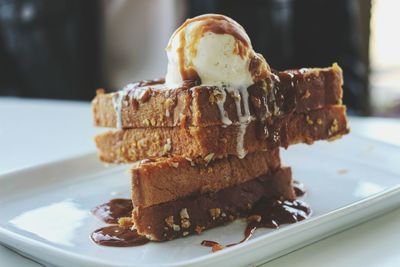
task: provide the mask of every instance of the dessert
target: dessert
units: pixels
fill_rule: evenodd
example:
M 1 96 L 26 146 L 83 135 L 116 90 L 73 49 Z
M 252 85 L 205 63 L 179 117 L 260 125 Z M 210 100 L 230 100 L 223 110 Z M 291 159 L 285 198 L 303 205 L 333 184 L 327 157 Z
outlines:
M 238 122 L 236 107 L 234 99 L 227 91 L 215 86 L 194 85 L 194 82 L 171 88 L 166 86 L 164 79 L 159 79 L 129 84 L 119 91 L 114 93 L 105 94 L 103 90 L 98 90 L 97 94 L 92 103 L 92 108 L 95 126 L 101 127 L 120 128 L 165 127 L 171 127 L 180 126 L 183 122 L 188 126 L 208 126 L 228 124 Z M 287 115 L 291 112 L 301 113 L 331 105 L 341 105 L 343 80 L 341 68 L 335 63 L 331 67 L 319 69 L 318 68 L 272 72 L 271 78 L 274 82 L 271 89 L 267 89 L 265 84 L 260 82 L 248 88 L 250 103 L 250 114 L 264 120 L 269 116 L 264 116 L 268 112 L 272 115 Z M 226 114 L 226 118 L 220 114 Z M 222 99 L 217 98 L 221 95 Z
M 207 229 L 227 223 L 241 217 L 248 217 L 252 212 L 252 207 L 263 198 L 267 199 L 286 200 L 295 200 L 296 197 L 292 185 L 291 168 L 281 168 L 269 175 L 264 175 L 250 180 L 235 186 L 227 187 L 219 191 L 182 197 L 176 200 L 144 208 L 140 207 L 134 207 L 133 214 L 134 227 L 141 235 L 145 235 L 150 240 L 157 241 L 170 240 L 179 237 L 183 237 L 195 233 L 200 233 Z
M 140 161 L 131 168 L 132 199 L 111 201 L 95 209 L 94 213 L 105 220 L 120 224 L 97 230 L 91 235 L 94 241 L 103 245 L 125 246 L 143 244 L 149 240 L 163 241 L 198 233 L 243 217 L 248 219 L 245 241 L 257 227 L 276 227 L 284 223 L 292 223 L 306 218 L 312 212 L 306 204 L 295 199 L 301 195 L 301 191 L 293 180 L 290 167 L 282 167 L 278 149 L 299 143 L 311 144 L 319 140 L 334 140 L 348 133 L 346 108 L 342 103 L 342 71 L 336 63 L 330 67 L 281 71 L 271 70 L 263 56 L 255 52 L 245 31 L 238 23 L 223 15 L 209 14 L 189 19 L 175 31 L 167 45 L 168 65 L 165 79 L 150 80 L 129 84 L 118 92 L 106 94 L 103 89 L 98 90 L 92 105 L 95 126 L 115 128 L 95 137 L 100 159 L 107 163 L 131 163 Z M 214 252 L 224 247 L 215 242 L 205 241 L 203 245 L 212 247 Z M 124 212 L 124 216 L 119 219 L 110 215 Z M 132 217 L 127 217 L 126 211 L 132 209 Z
M 143 160 L 138 166 L 131 168 L 132 182 L 132 201 L 134 206 L 143 208 L 178 199 L 178 198 L 192 195 L 218 191 L 224 188 L 240 184 L 260 176 L 272 173 L 279 169 L 281 165 L 279 154 L 279 149 L 273 149 L 270 151 L 258 152 L 249 154 L 241 160 L 234 156 L 230 156 L 226 158 L 214 160 L 207 165 L 199 164 L 182 157 L 164 158 L 159 158 L 155 160 Z
M 248 153 L 269 149 L 281 146 L 286 147 L 292 144 L 301 143 L 312 143 L 317 140 L 336 139 L 348 132 L 345 107 L 341 105 L 337 105 L 310 111 L 306 113 L 294 114 L 262 122 L 253 121 L 245 125 L 245 132 L 242 125 L 199 127 L 191 127 L 187 128 L 177 127 L 158 127 L 140 128 L 111 131 L 96 136 L 95 141 L 98 148 L 100 159 L 105 162 L 114 163 L 134 162 L 142 159 L 166 156 L 178 156 L 187 157 L 193 160 L 207 162 L 213 159 L 232 155 L 242 158 Z

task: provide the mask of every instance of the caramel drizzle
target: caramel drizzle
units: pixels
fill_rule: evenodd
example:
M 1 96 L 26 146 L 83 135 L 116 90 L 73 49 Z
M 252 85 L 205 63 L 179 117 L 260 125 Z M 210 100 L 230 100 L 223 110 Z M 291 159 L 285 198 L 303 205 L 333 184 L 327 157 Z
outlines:
M 189 19 L 186 20 L 173 34 L 167 46 L 167 50 L 172 49 L 172 40 L 178 35 L 180 43 L 177 51 L 179 66 L 179 71 L 183 80 L 201 80 L 198 74 L 194 69 L 191 60 L 185 63 L 186 35 L 185 28 L 190 24 L 194 22 L 202 22 L 202 24 L 195 27 L 191 33 L 191 37 L 192 39 L 187 50 L 191 59 L 197 55 L 197 46 L 201 37 L 207 32 L 211 32 L 217 34 L 227 34 L 231 35 L 235 38 L 236 42 L 234 53 L 238 54 L 242 58 L 246 56 L 251 47 L 251 43 L 242 26 L 235 21 L 223 15 L 212 14 L 208 14 Z

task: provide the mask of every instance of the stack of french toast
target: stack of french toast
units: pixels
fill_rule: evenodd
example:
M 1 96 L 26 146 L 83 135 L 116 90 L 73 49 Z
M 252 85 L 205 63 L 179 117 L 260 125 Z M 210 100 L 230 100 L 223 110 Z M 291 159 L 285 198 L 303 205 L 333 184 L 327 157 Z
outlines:
M 95 137 L 100 159 L 107 163 L 137 163 L 131 165 L 131 178 L 133 210 L 132 221 L 134 229 L 151 240 L 160 241 L 182 237 L 230 222 L 247 214 L 259 200 L 269 198 L 292 201 L 296 199 L 290 167 L 282 166 L 279 153 L 279 148 L 301 143 L 311 144 L 319 140 L 335 140 L 348 132 L 346 109 L 342 102 L 342 71 L 336 63 L 327 68 L 307 68 L 283 71 L 270 71 L 267 76 L 256 80 L 248 87 L 236 89 L 222 85 L 203 84 L 200 79 L 185 80 L 178 86 L 171 86 L 163 79 L 143 81 L 129 84 L 119 91 L 110 93 L 99 90 L 92 103 L 95 127 L 115 128 Z
M 132 178 L 133 221 L 138 232 L 156 240 L 170 239 L 206 229 L 236 219 L 241 212 L 266 195 L 295 199 L 290 168 L 281 166 L 279 148 L 298 143 L 310 144 L 318 140 L 334 140 L 347 133 L 346 107 L 342 105 L 342 73 L 340 68 L 335 64 L 330 68 L 291 70 L 273 73 L 274 82 L 264 83 L 249 88 L 248 102 L 251 121 L 240 122 L 237 113 L 234 94 L 222 93 L 220 88 L 187 85 L 182 87 L 161 90 L 157 87 L 163 84 L 163 80 L 145 81 L 129 85 L 122 91 L 106 94 L 100 91 L 92 103 L 95 126 L 102 127 L 121 128 L 98 135 L 95 139 L 101 160 L 108 163 L 140 163 L 131 170 Z M 231 122 L 228 126 L 222 121 L 217 99 L 225 94 L 223 106 L 225 119 Z M 137 97 L 131 91 L 143 91 Z M 120 107 L 116 108 L 115 99 L 119 99 Z M 267 84 L 273 84 L 272 88 L 262 88 Z

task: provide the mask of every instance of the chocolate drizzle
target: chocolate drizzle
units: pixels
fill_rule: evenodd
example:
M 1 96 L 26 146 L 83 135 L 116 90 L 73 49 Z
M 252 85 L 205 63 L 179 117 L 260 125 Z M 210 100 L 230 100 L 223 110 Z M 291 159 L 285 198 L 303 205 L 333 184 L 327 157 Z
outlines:
M 284 201 L 264 198 L 257 203 L 249 213 L 247 219 L 248 223 L 244 233 L 244 238 L 239 242 L 226 245 L 222 245 L 216 241 L 204 240 L 201 244 L 202 246 L 211 247 L 213 252 L 242 243 L 251 239 L 256 229 L 261 228 L 271 228 L 275 229 L 284 224 L 296 223 L 305 219 L 310 215 L 311 211 L 310 207 L 305 202 L 297 200 L 293 201 Z
M 304 202 L 299 200 L 289 201 L 266 198 L 261 198 L 247 214 L 242 214 L 243 217 L 247 217 L 247 226 L 244 232 L 244 238 L 236 243 L 224 245 L 214 241 L 204 240 L 201 244 L 202 246 L 211 247 L 213 252 L 245 242 L 252 238 L 256 229 L 261 228 L 271 228 L 275 229 L 284 224 L 296 223 L 305 219 L 310 215 L 311 211 L 310 207 Z M 147 237 L 139 235 L 136 230 L 129 226 L 116 225 L 120 217 L 130 217 L 133 207 L 132 203 L 130 199 L 114 199 L 93 209 L 92 213 L 97 217 L 103 221 L 114 225 L 101 228 L 94 231 L 91 235 L 91 239 L 96 243 L 103 246 L 122 247 L 139 246 L 151 242 Z M 293 186 L 297 197 L 303 196 L 305 192 L 304 186 L 300 183 L 295 181 Z
M 138 246 L 143 245 L 151 241 L 144 236 L 140 236 L 137 231 L 129 228 L 123 227 L 116 225 L 104 227 L 94 231 L 91 235 L 91 239 L 96 243 L 103 246 L 122 247 Z
M 139 235 L 135 229 L 133 229 L 129 226 L 124 226 L 116 225 L 121 217 L 131 217 L 133 207 L 131 199 L 113 199 L 108 202 L 100 205 L 93 209 L 92 212 L 96 217 L 107 223 L 115 225 L 108 226 L 95 230 L 91 235 L 91 239 L 96 243 L 103 246 L 123 247 L 136 246 L 143 245 L 151 241 L 144 236 Z
M 108 202 L 100 205 L 95 208 L 91 211 L 95 216 L 106 223 L 111 224 L 116 224 L 118 223 L 118 219 L 122 217 L 131 217 L 131 212 L 132 214 L 133 207 L 131 199 L 113 199 Z

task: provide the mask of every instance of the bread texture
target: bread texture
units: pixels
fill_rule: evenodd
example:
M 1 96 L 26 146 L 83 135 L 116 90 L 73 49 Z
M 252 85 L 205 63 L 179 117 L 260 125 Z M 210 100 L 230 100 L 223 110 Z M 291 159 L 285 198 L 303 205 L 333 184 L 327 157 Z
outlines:
M 220 106 L 218 104 L 223 96 L 223 109 L 230 121 L 238 123 L 238 118 L 234 95 L 230 94 L 228 90 L 210 86 L 198 86 L 191 84 L 176 88 L 167 88 L 161 84 L 155 84 L 142 82 L 135 85 L 129 90 L 105 94 L 103 89 L 98 91 L 97 95 L 92 102 L 92 109 L 95 126 L 113 128 L 119 127 L 124 128 L 167 127 L 191 127 L 195 126 L 202 127 L 214 126 L 223 124 Z M 343 82 L 342 71 L 336 63 L 332 67 L 324 68 L 315 68 L 274 72 L 270 79 L 255 84 L 248 88 L 250 113 L 258 120 L 263 120 L 269 116 L 279 116 L 286 115 L 292 112 L 300 113 L 322 108 L 326 106 L 342 104 L 342 86 Z M 121 105 L 116 109 L 116 102 Z
M 249 154 L 244 159 L 239 159 L 233 156 L 221 159 L 217 159 L 206 165 L 198 164 L 182 157 L 168 158 L 160 158 L 153 160 L 144 160 L 137 166 L 131 169 L 132 177 L 132 199 L 134 207 L 147 207 L 175 200 L 182 197 L 218 191 L 224 188 L 234 186 L 250 180 L 256 177 L 269 174 L 280 168 L 280 162 L 279 149 L 276 148 L 269 151 L 257 152 Z
M 185 197 L 172 201 L 149 207 L 135 207 L 132 215 L 134 226 L 137 230 L 139 234 L 144 235 L 154 241 L 164 241 L 187 236 L 194 233 L 200 234 L 203 231 L 221 225 L 225 224 L 243 216 L 262 198 L 269 198 L 285 200 L 293 200 L 296 198 L 292 183 L 291 168 L 282 168 L 270 174 L 262 176 L 248 181 L 235 186 L 228 187 L 217 192 L 198 194 Z
M 303 143 L 311 144 L 318 140 L 334 140 L 349 132 L 345 106 L 336 105 L 301 113 L 293 113 L 284 117 L 267 120 L 263 122 L 253 121 L 246 125 L 233 125 L 226 127 L 219 126 L 182 128 L 178 127 L 165 127 L 159 128 L 155 127 L 110 131 L 97 135 L 95 139 L 101 161 L 109 163 L 128 163 L 150 158 L 165 157 L 181 157 L 188 158 L 194 161 L 207 163 L 215 159 L 226 157 L 230 155 L 239 157 L 243 156 L 242 152 L 251 153 L 268 150 L 278 147 L 287 147 L 292 144 Z

